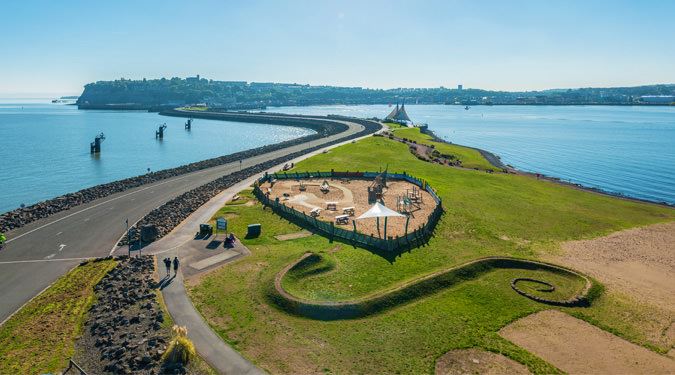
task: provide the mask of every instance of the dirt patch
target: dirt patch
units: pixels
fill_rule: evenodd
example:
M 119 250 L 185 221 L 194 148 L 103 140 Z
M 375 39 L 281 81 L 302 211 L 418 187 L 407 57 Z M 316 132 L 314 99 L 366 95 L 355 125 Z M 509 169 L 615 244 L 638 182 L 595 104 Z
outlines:
M 675 222 L 671 222 L 616 232 L 606 236 L 590 240 L 571 241 L 561 244 L 563 254 L 552 258 L 552 262 L 559 262 L 595 277 L 611 289 L 623 292 L 637 299 L 657 306 L 675 312 L 675 264 Z
M 284 241 L 302 238 L 311 236 L 312 232 L 306 230 L 302 230 L 302 231 L 294 233 L 280 235 L 274 236 L 275 238 L 276 239 L 280 241 Z
M 511 374 L 517 375 L 524 374 L 530 374 L 527 367 L 517 362 L 502 355 L 477 349 L 461 349 L 448 352 L 437 360 L 436 364 L 435 375 L 441 375 L 488 374 L 488 375 Z
M 514 322 L 500 330 L 500 335 L 540 357 L 562 370 L 571 374 L 625 374 L 634 373 L 667 374 L 675 373 L 675 361 L 613 335 L 594 326 L 556 310 L 548 310 L 533 314 Z

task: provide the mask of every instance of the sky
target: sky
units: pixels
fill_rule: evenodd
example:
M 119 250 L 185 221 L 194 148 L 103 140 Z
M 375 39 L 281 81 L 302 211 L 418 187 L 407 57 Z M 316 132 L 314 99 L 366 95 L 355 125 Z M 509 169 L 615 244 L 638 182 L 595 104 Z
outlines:
M 465 87 L 513 91 L 561 88 L 627 86 L 675 82 L 675 38 L 671 28 L 675 15 L 675 1 L 573 1 L 535 1 L 369 0 L 351 1 L 307 0 L 267 1 L 145 1 L 38 1 L 5 1 L 0 8 L 0 97 L 79 94 L 86 83 L 100 80 L 200 76 L 216 80 L 301 83 L 378 88 L 415 87 Z

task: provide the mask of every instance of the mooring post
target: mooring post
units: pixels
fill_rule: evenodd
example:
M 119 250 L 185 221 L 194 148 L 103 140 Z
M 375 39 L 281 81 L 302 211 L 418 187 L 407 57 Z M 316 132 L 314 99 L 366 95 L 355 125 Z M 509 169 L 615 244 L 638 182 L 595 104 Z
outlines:
M 101 133 L 95 137 L 94 141 L 90 145 L 90 153 L 100 153 L 101 149 L 101 143 L 105 138 L 104 134 L 102 133 Z

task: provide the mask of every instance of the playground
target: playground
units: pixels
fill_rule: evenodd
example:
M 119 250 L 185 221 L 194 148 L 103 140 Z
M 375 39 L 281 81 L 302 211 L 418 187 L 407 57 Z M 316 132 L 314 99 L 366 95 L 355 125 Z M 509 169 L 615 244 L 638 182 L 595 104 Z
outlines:
M 314 178 L 271 180 L 261 184 L 260 189 L 272 200 L 276 200 L 293 209 L 321 221 L 334 223 L 338 227 L 349 231 L 355 228 L 358 232 L 380 238 L 385 237 L 385 218 L 386 220 L 386 237 L 402 236 L 406 235 L 406 222 L 408 233 L 427 223 L 430 215 L 438 205 L 429 192 L 412 183 L 405 180 L 387 178 L 380 175 L 373 179 L 359 178 Z M 400 215 L 385 217 L 371 216 L 359 219 L 359 217 L 370 210 L 377 202 Z

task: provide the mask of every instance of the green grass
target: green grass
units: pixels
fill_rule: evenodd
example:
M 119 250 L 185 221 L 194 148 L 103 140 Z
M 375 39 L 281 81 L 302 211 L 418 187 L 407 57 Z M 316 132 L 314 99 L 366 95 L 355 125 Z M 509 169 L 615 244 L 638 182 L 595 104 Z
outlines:
M 203 106 L 190 106 L 188 107 L 184 107 L 178 108 L 178 110 L 189 111 L 206 111 L 210 108 L 209 107 Z
M 675 210 L 660 206 L 638 203 L 574 189 L 524 176 L 487 173 L 446 167 L 417 160 L 403 144 L 380 137 L 372 137 L 353 144 L 345 145 L 296 164 L 296 170 L 377 170 L 388 165 L 390 171 L 405 171 L 429 181 L 442 198 L 446 212 L 436 228 L 435 236 L 427 246 L 404 253 L 392 263 L 370 252 L 339 243 L 332 243 L 319 235 L 288 241 L 277 241 L 275 235 L 297 232 L 301 229 L 259 206 L 227 206 L 214 216 L 228 216 L 230 229 L 240 238 L 244 238 L 247 224 L 262 223 L 262 236 L 243 240 L 253 254 L 213 272 L 190 290 L 193 302 L 220 336 L 262 367 L 272 372 L 399 373 L 432 372 L 436 358 L 453 348 L 477 347 L 502 353 L 526 365 L 534 372 L 556 372 L 555 368 L 497 335 L 500 328 L 520 317 L 549 307 L 520 296 L 509 287 L 513 277 L 537 277 L 553 283 L 560 289 L 547 297 L 564 296 L 580 286 L 555 274 L 516 270 L 497 270 L 438 292 L 430 296 L 364 319 L 324 322 L 291 316 L 270 304 L 267 297 L 276 273 L 308 251 L 320 253 L 326 259 L 282 281 L 289 291 L 309 299 L 336 300 L 358 298 L 482 256 L 496 255 L 535 258 L 541 253 L 554 251 L 561 241 L 594 237 L 625 228 L 675 219 Z M 652 317 L 651 310 L 615 295 L 602 295 L 589 309 L 562 309 L 635 342 L 660 351 L 667 350 L 664 343 L 645 333 L 670 322 Z
M 395 129 L 403 129 L 408 127 L 395 122 L 384 121 L 383 124 L 387 126 L 388 128 L 392 130 Z
M 61 371 L 67 367 L 67 363 L 74 353 L 74 343 L 80 334 L 86 318 L 86 313 L 96 297 L 93 288 L 109 270 L 115 266 L 115 262 L 111 260 L 96 262 L 90 262 L 83 266 L 76 267 L 27 304 L 0 328 L 0 374 L 34 374 Z
M 462 166 L 468 168 L 477 168 L 481 170 L 486 170 L 490 169 L 494 170 L 498 169 L 487 161 L 477 150 L 470 148 L 457 145 L 433 141 L 432 137 L 426 134 L 421 133 L 419 128 L 407 128 L 403 127 L 398 129 L 394 129 L 394 135 L 401 138 L 405 138 L 416 142 L 420 144 L 432 145 L 442 154 L 449 154 L 453 155 L 462 162 Z

